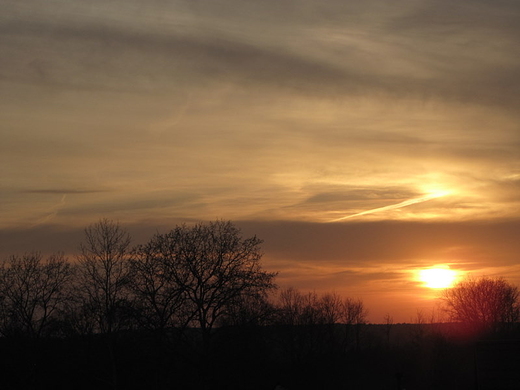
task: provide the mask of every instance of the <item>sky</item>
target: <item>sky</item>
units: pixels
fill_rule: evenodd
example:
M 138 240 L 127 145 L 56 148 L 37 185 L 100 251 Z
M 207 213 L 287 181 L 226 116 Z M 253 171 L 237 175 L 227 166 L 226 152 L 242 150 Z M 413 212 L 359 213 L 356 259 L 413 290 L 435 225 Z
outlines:
M 246 235 L 263 238 L 263 268 L 277 272 L 280 289 L 292 286 L 303 291 L 331 292 L 362 299 L 372 322 L 381 322 L 387 313 L 399 322 L 411 321 L 420 312 L 428 314 L 437 304 L 439 291 L 424 288 L 414 277 L 421 268 L 442 265 L 466 274 L 500 276 L 520 286 L 520 51 L 520 3 L 514 0 L 449 1 L 445 0 L 298 0 L 48 0 L 0 1 L 0 257 L 27 251 L 63 251 L 72 257 L 82 239 L 82 229 L 104 217 L 119 222 L 132 233 L 135 243 L 143 243 L 156 232 L 166 232 L 178 224 L 221 219 L 234 221 Z

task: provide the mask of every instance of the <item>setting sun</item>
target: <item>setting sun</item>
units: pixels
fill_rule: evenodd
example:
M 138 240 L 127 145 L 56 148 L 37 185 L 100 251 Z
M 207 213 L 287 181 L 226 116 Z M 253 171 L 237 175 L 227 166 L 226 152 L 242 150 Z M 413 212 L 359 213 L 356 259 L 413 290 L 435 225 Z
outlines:
M 424 283 L 424 287 L 435 288 L 446 288 L 451 287 L 454 283 L 457 277 L 457 273 L 456 271 L 441 267 L 437 267 L 433 268 L 430 268 L 419 271 L 419 280 Z

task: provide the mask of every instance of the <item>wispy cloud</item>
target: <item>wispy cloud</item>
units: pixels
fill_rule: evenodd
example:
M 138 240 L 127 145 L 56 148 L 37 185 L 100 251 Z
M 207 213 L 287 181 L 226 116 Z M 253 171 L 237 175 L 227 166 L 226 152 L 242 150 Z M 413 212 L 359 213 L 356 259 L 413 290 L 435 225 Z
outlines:
M 21 190 L 20 193 L 35 194 L 60 194 L 64 196 L 68 194 L 94 194 L 108 192 L 111 190 L 100 190 L 96 189 L 92 190 L 84 189 L 59 188 L 54 188 L 52 189 L 33 189 Z

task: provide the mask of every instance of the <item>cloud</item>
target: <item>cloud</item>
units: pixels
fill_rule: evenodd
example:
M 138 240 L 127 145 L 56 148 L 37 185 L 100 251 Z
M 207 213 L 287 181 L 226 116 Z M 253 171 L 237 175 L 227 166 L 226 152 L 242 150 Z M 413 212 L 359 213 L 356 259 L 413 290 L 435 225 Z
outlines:
M 30 194 L 56 194 L 60 195 L 73 194 L 94 194 L 106 192 L 109 190 L 93 190 L 81 189 L 59 188 L 54 189 L 31 189 L 23 190 L 20 192 Z
M 105 198 L 104 201 L 97 200 L 96 202 L 84 202 L 80 204 L 72 205 L 67 208 L 60 211 L 60 215 L 64 216 L 80 218 L 87 216 L 97 215 L 98 217 L 122 214 L 129 212 L 139 215 L 146 213 L 150 216 L 163 213 L 164 210 L 170 208 L 180 209 L 201 203 L 201 196 L 193 193 L 189 194 L 180 194 L 147 192 L 129 199 L 120 193 L 115 197 L 120 199 L 114 203 L 114 198 Z
M 202 37 L 173 34 L 166 36 L 138 33 L 111 28 L 100 31 L 95 28 L 84 28 L 68 26 L 32 25 L 22 28 L 18 24 L 4 27 L 5 38 L 4 43 L 8 50 L 12 61 L 4 60 L 3 76 L 13 81 L 42 83 L 70 88 L 95 88 L 99 90 L 111 89 L 122 92 L 145 92 L 176 88 L 190 82 L 201 86 L 218 79 L 248 85 L 272 84 L 311 91 L 320 83 L 327 89 L 337 89 L 334 85 L 338 81 L 344 85 L 350 77 L 346 72 L 324 63 L 267 47 L 257 46 L 236 40 L 209 36 Z M 42 47 L 39 51 L 26 52 L 27 46 Z M 14 62 L 21 59 L 26 65 Z
M 381 270 L 386 268 L 385 275 L 421 266 L 430 266 L 434 263 L 449 263 L 454 268 L 477 271 L 487 266 L 506 267 L 517 265 L 517 254 L 520 248 L 516 233 L 520 227 L 517 219 L 512 221 L 471 223 L 465 222 L 450 223 L 400 222 L 352 222 L 340 224 L 328 224 L 274 221 L 235 221 L 245 237 L 255 235 L 264 241 L 262 245 L 266 266 L 281 271 L 285 269 L 294 271 L 302 268 L 319 269 L 331 275 L 357 275 L 362 279 L 370 275 L 379 278 Z M 84 226 L 75 227 L 53 224 L 47 224 L 32 228 L 2 228 L 0 236 L 0 245 L 3 255 L 14 252 L 36 250 L 55 252 L 61 250 L 73 255 L 78 243 L 71 245 L 71 237 L 81 237 Z M 144 243 L 156 232 L 166 232 L 186 220 L 174 219 L 168 222 L 161 220 L 144 220 L 131 224 L 123 223 L 123 227 L 129 230 L 137 243 Z M 97 222 L 93 216 L 89 223 Z
M 401 187 L 396 187 L 382 188 L 378 187 L 370 188 L 352 188 L 350 189 L 346 186 L 332 186 L 329 192 L 318 192 L 305 201 L 308 203 L 325 203 L 350 201 L 371 200 L 382 200 L 386 201 L 391 200 L 398 200 L 419 195 L 420 194 L 409 191 Z M 309 188 L 309 191 L 318 191 L 324 187 L 318 188 Z
M 352 222 L 341 224 L 324 224 L 293 222 L 268 222 L 242 221 L 238 223 L 249 234 L 256 234 L 265 241 L 264 250 L 275 261 L 337 266 L 342 266 L 348 269 L 374 266 L 395 265 L 417 266 L 423 264 L 430 264 L 435 261 L 460 263 L 462 267 L 480 267 L 486 264 L 509 266 L 515 264 L 518 245 L 515 234 L 518 228 L 518 220 L 498 222 L 383 222 Z
M 71 19 L 54 19 L 19 13 L 19 18 L 3 24 L 3 77 L 13 81 L 76 89 L 114 90 L 123 93 L 154 93 L 195 87 L 214 88 L 216 83 L 228 83 L 275 93 L 280 90 L 312 96 L 361 96 L 382 94 L 402 98 L 449 100 L 513 108 L 518 104 L 517 89 L 520 78 L 520 67 L 512 54 L 519 29 L 502 19 L 518 12 L 518 7 L 512 4 L 496 6 L 482 1 L 474 6 L 447 6 L 431 1 L 417 3 L 401 2 L 393 6 L 397 12 L 379 2 L 369 2 L 364 7 L 330 2 L 326 6 L 307 1 L 308 12 L 297 12 L 303 19 L 281 17 L 297 10 L 288 2 L 272 3 L 259 7 L 228 1 L 215 6 L 187 6 L 181 2 L 159 8 L 147 7 L 153 17 L 143 20 L 135 7 L 119 16 L 108 6 L 109 17 L 87 13 L 82 19 L 80 12 L 61 4 L 70 11 Z M 172 12 L 170 23 L 152 23 L 161 11 Z
M 230 0 L 207 3 L 179 1 L 147 3 L 133 0 L 125 3 L 51 1 L 44 4 L 30 0 L 25 7 L 10 1 L 2 3 L 0 87 L 2 134 L 0 138 L 4 226 L 38 219 L 60 201 L 61 189 L 76 189 L 54 216 L 56 223 L 84 223 L 90 215 L 104 214 L 133 221 L 148 217 L 155 219 L 225 217 L 237 219 L 328 221 L 362 213 L 364 218 L 401 220 L 511 218 L 519 213 L 513 183 L 503 178 L 519 173 L 517 161 L 519 142 L 517 103 L 518 62 L 515 55 L 518 27 L 511 22 L 519 10 L 515 3 L 479 1 L 462 5 L 431 1 L 303 2 L 296 7 L 292 1 L 254 3 Z M 419 203 L 409 199 L 422 199 L 437 191 L 450 191 L 450 196 Z M 50 189 L 17 196 L 26 188 Z M 81 192 L 92 188 L 110 188 L 107 192 Z

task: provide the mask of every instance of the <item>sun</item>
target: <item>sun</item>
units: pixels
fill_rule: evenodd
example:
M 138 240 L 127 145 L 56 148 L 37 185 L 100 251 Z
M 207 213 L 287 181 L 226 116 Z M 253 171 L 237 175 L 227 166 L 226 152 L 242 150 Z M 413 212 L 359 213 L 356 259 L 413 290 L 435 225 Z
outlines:
M 446 267 L 434 267 L 432 268 L 423 269 L 419 271 L 419 280 L 424 283 L 423 287 L 435 288 L 433 289 L 447 288 L 451 287 L 455 282 L 457 278 L 458 272 L 450 269 Z

